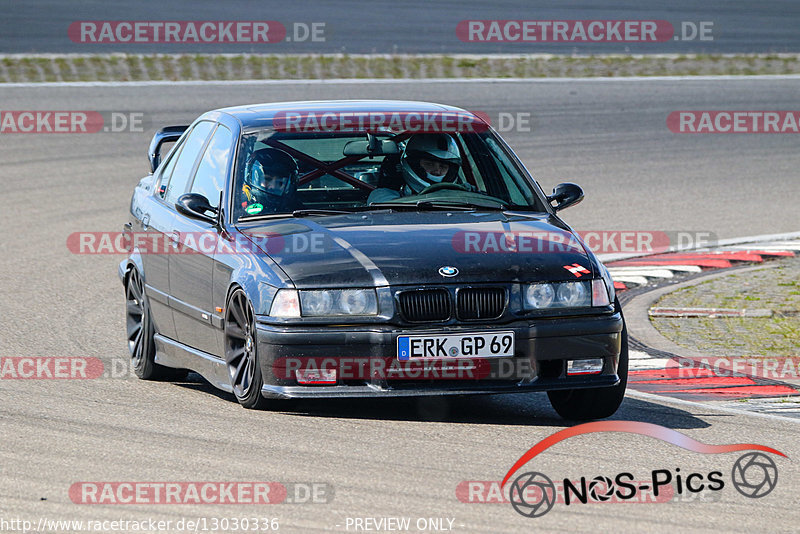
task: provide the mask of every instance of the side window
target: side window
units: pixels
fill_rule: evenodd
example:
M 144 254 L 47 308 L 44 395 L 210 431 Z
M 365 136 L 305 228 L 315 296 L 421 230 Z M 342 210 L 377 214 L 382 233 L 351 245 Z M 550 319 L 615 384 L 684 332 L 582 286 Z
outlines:
M 165 199 L 168 204 L 173 205 L 181 195 L 185 192 L 192 170 L 200 152 L 205 144 L 207 138 L 214 126 L 212 122 L 204 121 L 197 124 L 183 143 L 183 147 L 177 158 L 166 192 Z
M 464 154 L 466 157 L 466 162 L 469 166 L 472 173 L 473 178 L 475 179 L 476 185 L 479 191 L 486 192 L 487 189 L 482 175 L 474 159 L 473 155 L 470 151 L 465 149 Z M 463 175 L 463 169 L 459 172 Z M 463 168 L 463 162 L 462 165 Z
M 177 147 L 177 151 L 169 160 L 164 168 L 160 173 L 158 191 L 158 196 L 163 199 L 166 195 L 167 185 L 178 158 L 181 147 Z
M 498 170 L 507 189 L 511 202 L 518 205 L 526 205 L 535 204 L 536 200 L 529 188 L 524 188 L 516 181 L 522 179 L 519 173 L 512 171 L 514 165 L 508 156 L 495 141 L 494 139 L 487 137 L 486 143 L 496 159 Z M 524 194 L 527 190 L 528 195 Z
M 223 125 L 219 125 L 210 142 L 197 169 L 191 189 L 192 193 L 199 193 L 207 198 L 211 206 L 217 207 L 220 193 L 224 188 L 227 176 L 226 172 L 233 149 L 233 136 L 230 130 Z

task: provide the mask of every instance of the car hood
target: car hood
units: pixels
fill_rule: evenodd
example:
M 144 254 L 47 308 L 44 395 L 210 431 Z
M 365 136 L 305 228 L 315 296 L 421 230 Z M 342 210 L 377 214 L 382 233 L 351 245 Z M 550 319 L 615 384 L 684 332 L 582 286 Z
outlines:
M 525 282 L 588 279 L 593 273 L 593 264 L 581 242 L 559 221 L 551 217 L 497 212 L 372 212 L 278 220 L 240 226 L 240 230 L 279 265 L 298 288 L 366 287 L 387 285 L 410 285 L 448 283 Z M 440 274 L 441 267 L 454 267 L 459 272 L 450 278 Z

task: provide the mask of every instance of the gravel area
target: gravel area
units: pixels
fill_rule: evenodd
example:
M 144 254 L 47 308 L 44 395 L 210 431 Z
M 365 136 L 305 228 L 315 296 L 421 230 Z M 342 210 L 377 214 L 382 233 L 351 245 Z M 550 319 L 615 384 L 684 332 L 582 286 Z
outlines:
M 665 295 L 656 305 L 660 307 L 759 309 L 771 309 L 775 314 L 769 318 L 751 318 L 729 317 L 707 318 L 671 318 L 651 317 L 651 321 L 661 334 L 680 345 L 693 348 L 713 356 L 759 358 L 783 358 L 800 356 L 800 256 L 783 260 L 775 267 L 722 277 Z
M 455 55 L 435 54 L 413 55 L 358 55 L 336 54 L 317 55 L 237 54 L 41 54 L 37 55 L 0 55 L 0 83 L 100 81 L 151 81 L 270 79 L 389 78 L 479 78 L 598 77 L 688 75 L 743 75 L 800 74 L 800 54 L 785 54 L 709 55 L 703 54 L 566 56 L 545 54 L 523 55 Z

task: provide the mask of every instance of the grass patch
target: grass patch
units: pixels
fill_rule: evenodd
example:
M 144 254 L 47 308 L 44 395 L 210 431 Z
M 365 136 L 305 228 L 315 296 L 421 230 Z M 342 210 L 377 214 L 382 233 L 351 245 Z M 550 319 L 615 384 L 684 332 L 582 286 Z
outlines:
M 718 318 L 651 318 L 652 324 L 666 337 L 678 344 L 715 355 L 727 357 L 760 357 L 783 358 L 800 355 L 800 290 L 787 291 L 787 287 L 796 287 L 800 278 L 800 257 L 781 260 L 777 267 L 734 274 L 708 281 L 670 293 L 661 298 L 656 305 L 664 307 L 683 307 L 752 309 L 756 308 L 773 310 L 773 317 L 763 318 L 722 317 Z
M 313 78 L 351 78 L 512 77 L 529 78 L 560 76 L 591 77 L 597 76 L 614 77 L 618 76 L 760 74 L 800 74 L 800 55 L 789 56 L 772 54 L 727 56 L 706 54 L 665 57 L 610 55 L 584 56 L 456 56 L 443 54 L 374 56 L 288 54 L 284 55 L 243 54 L 234 56 L 209 54 L 142 54 L 108 55 L 99 54 L 86 56 L 63 55 L 59 56 L 2 57 L 6 72 L 5 81 L 36 82 L 40 81 L 173 80 Z

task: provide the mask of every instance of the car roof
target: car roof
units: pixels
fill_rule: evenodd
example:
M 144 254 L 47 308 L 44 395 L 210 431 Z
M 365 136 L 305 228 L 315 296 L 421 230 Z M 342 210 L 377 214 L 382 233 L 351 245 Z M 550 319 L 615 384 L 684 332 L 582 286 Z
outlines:
M 270 126 L 275 115 L 280 112 L 311 113 L 384 112 L 405 112 L 416 113 L 451 112 L 472 113 L 457 107 L 434 103 L 415 101 L 389 100 L 325 100 L 321 101 L 297 101 L 254 104 L 216 109 L 211 112 L 225 113 L 239 120 L 244 128 L 264 126 Z

